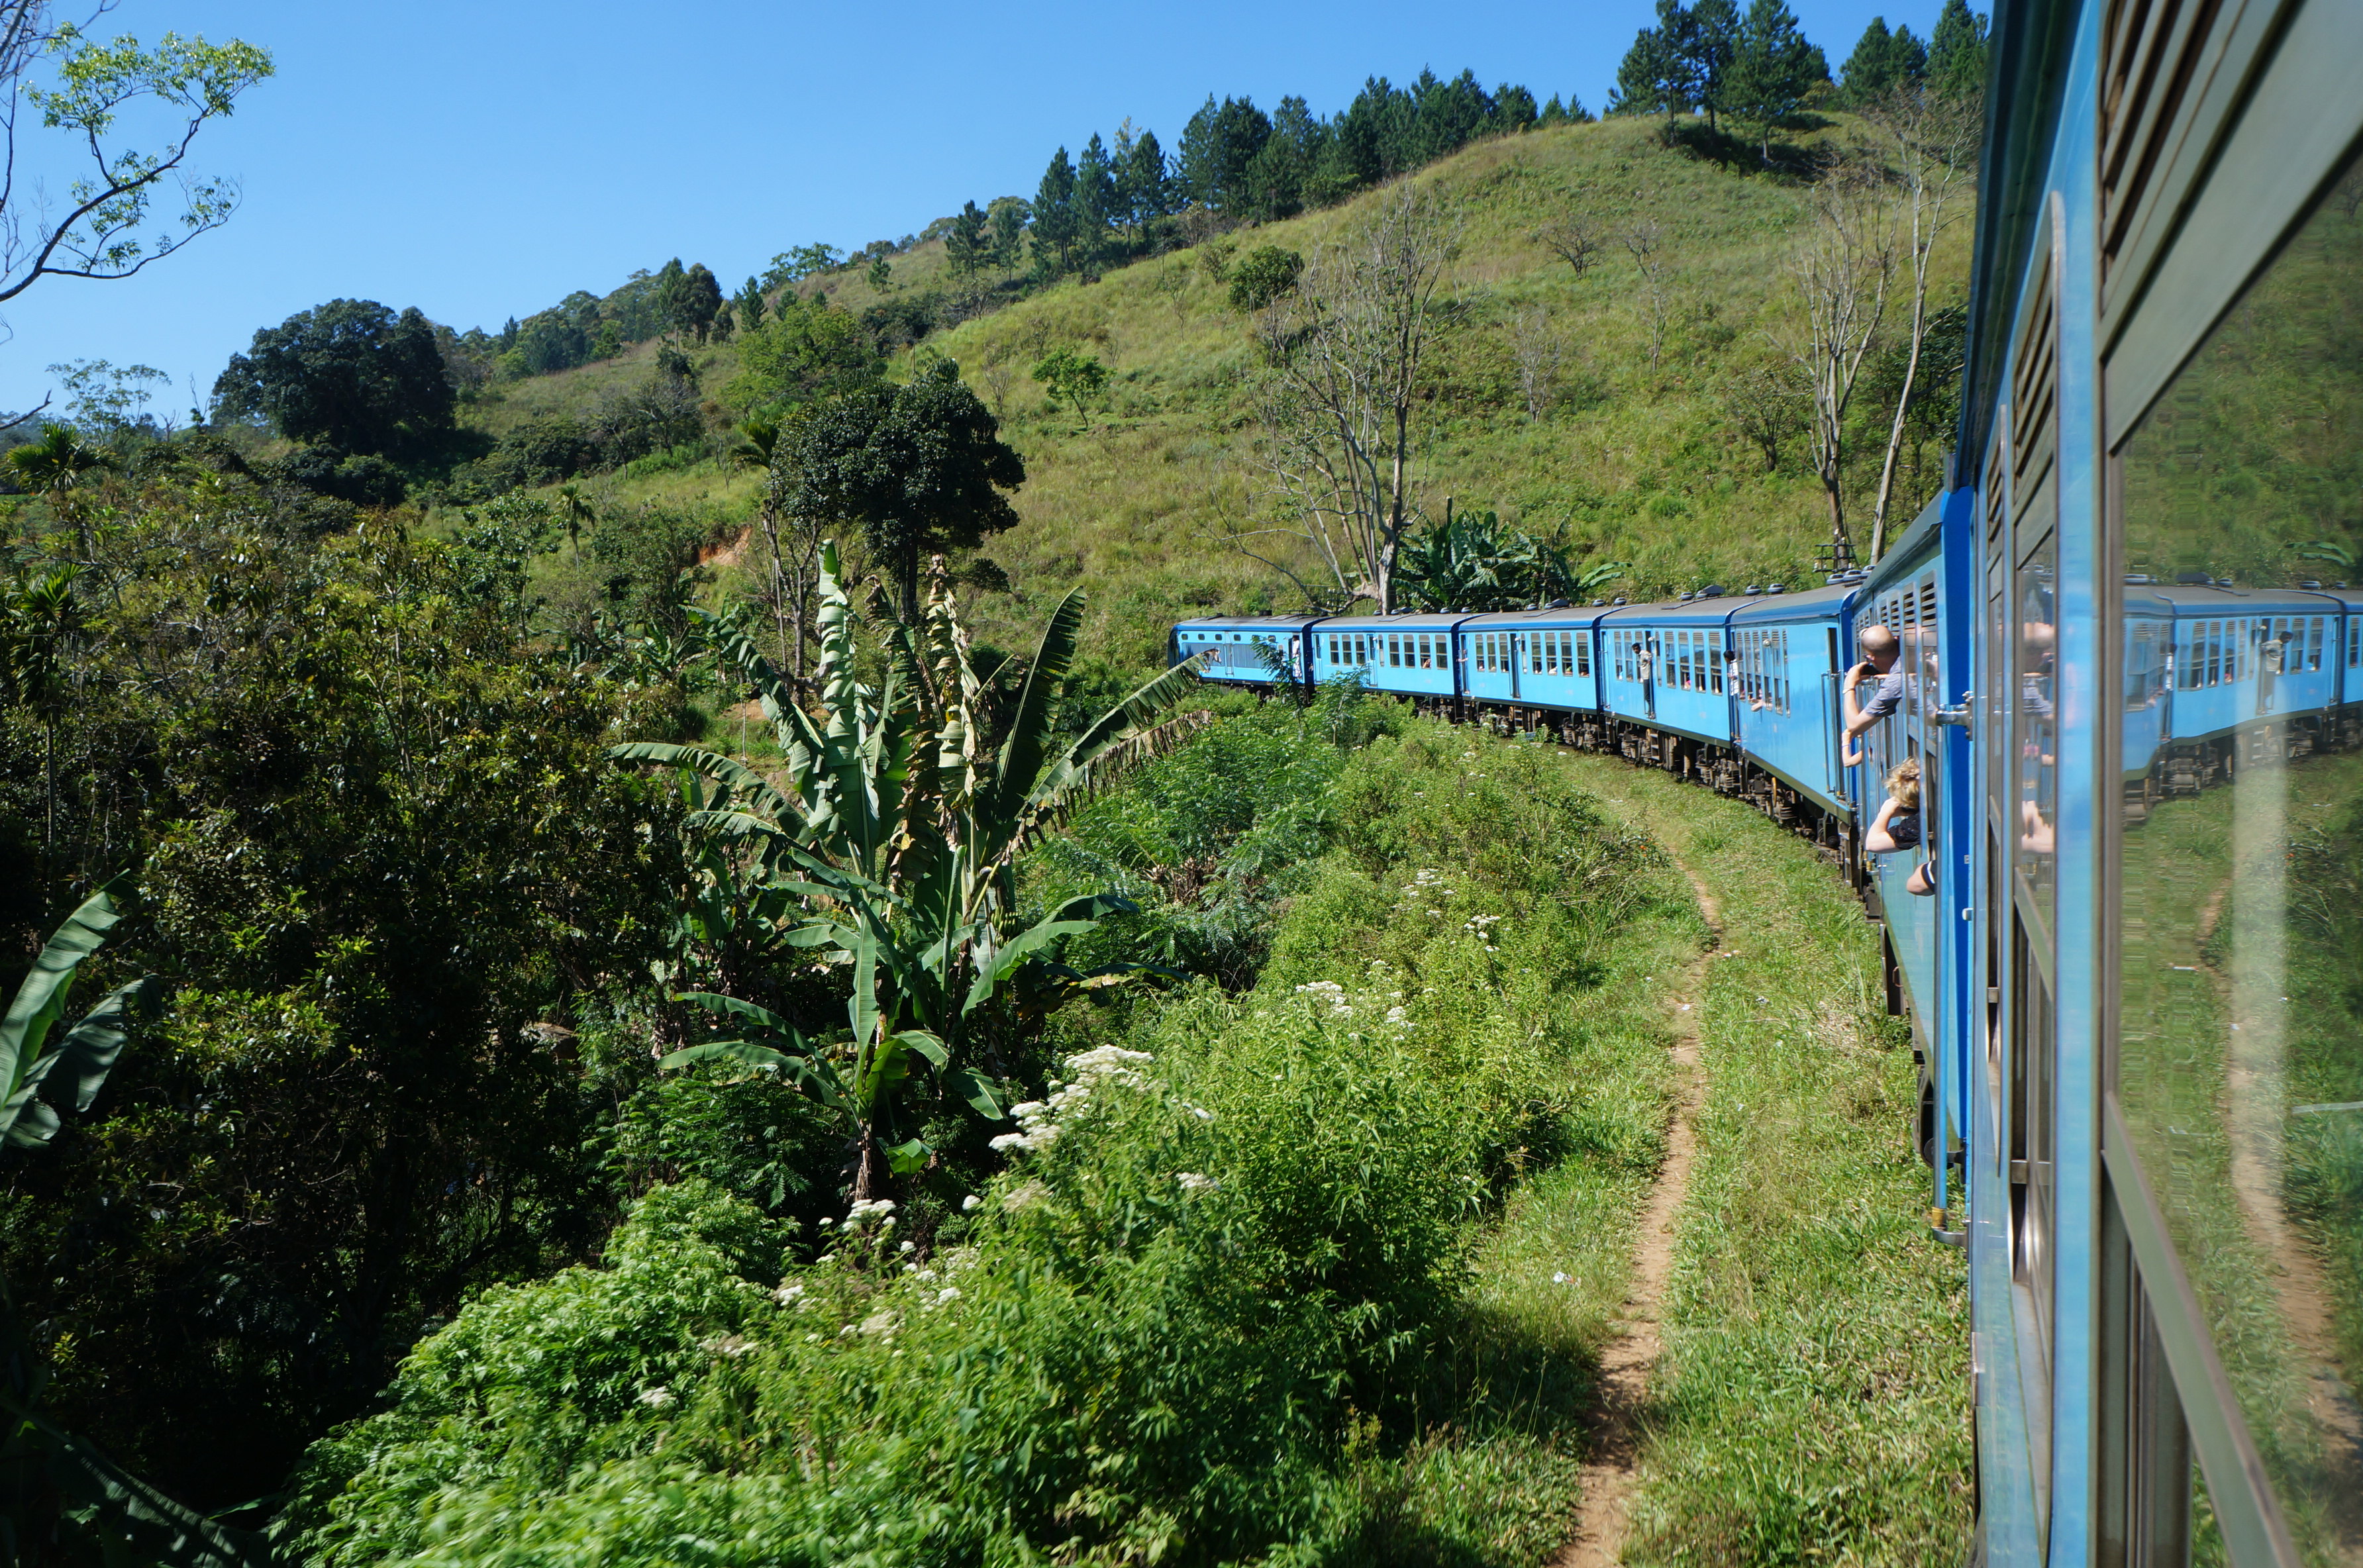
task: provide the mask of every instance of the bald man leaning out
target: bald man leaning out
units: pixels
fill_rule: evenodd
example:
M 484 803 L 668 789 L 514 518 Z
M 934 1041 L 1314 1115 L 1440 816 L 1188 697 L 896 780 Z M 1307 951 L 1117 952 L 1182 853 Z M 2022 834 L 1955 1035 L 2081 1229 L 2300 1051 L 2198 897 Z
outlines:
M 1874 624 L 1863 629 L 1859 639 L 1864 659 L 1847 671 L 1841 685 L 1845 714 L 1844 731 L 1848 766 L 1861 761 L 1861 756 L 1853 744 L 1874 724 L 1896 710 L 1902 703 L 1905 689 L 1904 675 L 1896 669 L 1900 645 L 1894 633 L 1885 625 Z M 1869 703 L 1858 703 L 1856 690 L 1860 683 L 1876 679 L 1877 686 Z

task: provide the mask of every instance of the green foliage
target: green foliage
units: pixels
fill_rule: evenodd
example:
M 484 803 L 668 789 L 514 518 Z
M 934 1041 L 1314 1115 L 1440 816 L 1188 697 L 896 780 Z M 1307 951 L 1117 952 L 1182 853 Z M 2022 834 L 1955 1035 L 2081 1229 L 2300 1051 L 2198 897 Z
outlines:
M 152 396 L 146 383 L 171 382 L 168 373 L 146 365 L 133 364 L 118 368 L 101 359 L 50 365 L 49 373 L 58 376 L 67 398 L 68 417 L 82 432 L 103 438 L 119 434 L 142 422 L 142 411 Z
M 1623 575 L 1628 563 L 1605 561 L 1580 570 L 1559 540 L 1542 540 L 1522 531 L 1503 527 L 1495 513 L 1461 511 L 1405 537 L 1396 562 L 1398 593 L 1426 610 L 1503 611 L 1539 607 L 1555 600 L 1571 600 Z
M 38 208 L 28 226 L 25 205 L 0 194 L 0 215 L 26 241 L 17 261 L 0 270 L 0 302 L 15 297 L 45 274 L 120 279 L 227 221 L 238 202 L 235 181 L 193 175 L 184 166 L 190 146 L 209 119 L 229 116 L 244 91 L 274 72 L 269 52 L 236 39 L 221 46 L 168 31 L 152 50 L 126 35 L 101 44 L 70 22 L 44 35 L 45 9 L 33 6 L 16 12 L 5 67 L 11 91 L 32 57 L 44 53 L 51 62 L 52 83 L 24 86 L 25 102 L 89 164 L 65 186 L 72 195 L 61 218 Z M 139 116 L 160 139 L 151 150 L 108 142 L 126 115 Z M 181 210 L 166 220 L 152 206 L 160 188 L 179 190 Z
M 812 243 L 775 256 L 761 281 L 764 290 L 774 290 L 813 275 L 832 271 L 843 264 L 843 253 L 826 243 Z
M 1044 356 L 1032 367 L 1031 378 L 1046 389 L 1046 405 L 1055 410 L 1062 403 L 1080 416 L 1087 427 L 1090 406 L 1103 397 L 1109 380 L 1108 369 L 1098 359 L 1062 348 Z
M 10 479 L 24 489 L 58 494 L 72 489 L 113 466 L 106 453 L 84 444 L 72 425 L 55 424 L 46 425 L 38 440 L 10 449 L 6 456 Z
M 1016 855 L 1060 822 L 1089 786 L 1187 730 L 1193 721 L 1149 722 L 1182 692 L 1189 672 L 1170 669 L 1135 690 L 1064 749 L 1053 745 L 1053 699 L 1073 658 L 1080 592 L 1054 610 L 994 751 L 984 750 L 992 715 L 948 586 L 938 573 L 924 626 L 892 633 L 888 679 L 869 691 L 855 679 L 856 645 L 834 544 L 820 551 L 820 715 L 808 714 L 751 643 L 730 628 L 715 629 L 720 651 L 757 690 L 790 771 L 784 791 L 726 756 L 644 742 L 616 748 L 617 758 L 681 767 L 694 829 L 756 843 L 759 854 L 744 873 L 712 858 L 687 918 L 711 927 L 708 889 L 724 895 L 724 916 L 754 915 L 783 945 L 826 949 L 852 976 L 847 1030 L 809 1033 L 771 1009 L 739 997 L 693 990 L 681 998 L 736 1024 L 738 1036 L 676 1051 L 664 1065 L 727 1059 L 780 1074 L 849 1121 L 858 1146 L 857 1198 L 883 1190 L 889 1160 L 898 1175 L 915 1169 L 931 1151 L 916 1137 L 896 1143 L 904 1084 L 929 1066 L 944 1092 L 996 1119 L 1000 1103 L 968 1047 L 977 1025 L 1004 1007 L 1034 1018 L 1125 971 L 1086 975 L 1052 959 L 1055 943 L 1085 931 L 1121 900 L 1086 894 L 1018 930 L 1009 892 Z
M 620 1233 L 608 1284 L 583 1271 L 476 1307 L 406 1364 L 393 1410 L 317 1446 L 288 1518 L 290 1544 L 330 1565 L 420 1550 L 427 1562 L 631 1558 L 680 1537 L 727 1539 L 762 1562 L 1114 1561 L 1526 1563 L 1558 1545 L 1570 1502 L 1572 1463 L 1488 1401 L 1487 1320 L 1471 1311 L 1472 1218 L 1560 1116 L 1586 1140 L 1555 1145 L 1622 1174 L 1655 1158 L 1654 1126 L 1619 1058 L 1595 1055 L 1580 1089 L 1544 1073 L 1580 1018 L 1584 984 L 1561 965 L 1647 911 L 1653 867 L 1551 774 L 1548 757 L 1426 726 L 1361 759 L 1337 745 L 1366 701 L 1341 690 L 1315 711 L 1265 707 L 1140 774 L 1157 801 L 1093 809 L 1151 829 L 1141 844 L 1243 845 L 1264 812 L 1187 781 L 1210 758 L 1243 781 L 1267 763 L 1337 810 L 1341 852 L 1320 855 L 1320 889 L 1282 918 L 1288 966 L 1237 1001 L 1205 989 L 1140 1012 L 1120 1043 L 1079 1044 L 1002 1143 L 1013 1163 L 962 1215 L 871 1202 L 822 1229 L 823 1253 L 739 1309 L 719 1248 L 674 1247 L 671 1278 L 637 1274 L 645 1214 Z M 1447 889 L 1422 867 L 1460 866 Z M 1279 783 L 1258 799 L 1288 813 Z
M 1294 289 L 1304 267 L 1302 253 L 1269 244 L 1258 247 L 1238 259 L 1228 271 L 1229 301 L 1234 310 L 1244 312 L 1259 311 Z
M 957 363 L 942 359 L 921 372 L 907 386 L 851 392 L 820 407 L 798 426 L 793 445 L 775 466 L 795 487 L 789 512 L 827 526 L 858 526 L 896 588 L 904 622 L 915 624 L 919 615 L 918 580 L 922 560 L 939 552 L 976 547 L 987 536 L 1014 525 L 1018 517 L 1003 492 L 1023 485 L 1026 470 L 1018 454 L 999 437 L 999 422 L 961 381 Z
M 528 537 L 538 520 L 515 516 L 457 547 L 408 538 L 392 524 L 322 539 L 283 519 L 267 488 L 194 461 L 183 471 L 158 465 L 113 526 L 86 543 L 87 629 L 66 642 L 53 757 L 38 711 L 0 706 L 0 857 L 11 930 L 77 881 L 142 864 L 140 913 L 94 982 L 104 990 L 153 970 L 167 999 L 85 1118 L 57 1133 L 58 1155 L 17 1175 L 0 1248 L 28 1321 L 72 1326 L 45 1332 L 57 1418 L 178 1494 L 220 1507 L 269 1491 L 301 1444 L 364 1406 L 426 1316 L 450 1311 L 475 1286 L 586 1242 L 607 1199 L 580 1154 L 597 1104 L 539 1029 L 604 976 L 636 969 L 653 944 L 637 920 L 662 893 L 640 834 L 652 808 L 601 762 L 625 696 L 521 642 L 511 532 Z M 51 776 L 60 810 L 46 834 L 39 803 Z
M 1936 92 L 1947 97 L 1982 98 L 1988 72 L 1987 17 L 1970 11 L 1965 0 L 1946 0 L 1931 35 L 1926 61 L 1926 82 Z
M 1928 65 L 1928 47 L 1900 24 L 1892 33 L 1881 17 L 1873 17 L 1844 66 L 1840 77 L 1841 100 L 1852 106 L 1866 105 L 1900 88 L 1918 85 Z
M 818 297 L 806 301 L 789 294 L 781 299 L 771 320 L 738 335 L 736 343 L 741 372 L 724 392 L 725 399 L 738 407 L 774 407 L 846 392 L 875 383 L 883 370 L 873 342 L 852 315 Z
M 451 430 L 456 394 L 444 369 L 431 324 L 414 307 L 397 314 L 374 302 L 338 299 L 290 317 L 278 327 L 258 330 L 247 354 L 235 355 L 213 388 L 216 409 L 223 417 L 264 417 L 291 440 L 326 443 L 351 453 L 380 455 L 435 445 Z

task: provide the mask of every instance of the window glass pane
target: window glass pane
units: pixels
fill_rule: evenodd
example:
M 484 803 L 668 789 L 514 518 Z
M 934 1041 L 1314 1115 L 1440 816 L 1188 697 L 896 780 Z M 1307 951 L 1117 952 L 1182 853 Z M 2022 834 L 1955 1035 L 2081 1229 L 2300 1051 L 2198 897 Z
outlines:
M 2047 928 L 2052 917 L 2057 809 L 2057 736 L 2053 657 L 2056 639 L 2057 534 L 2047 534 L 2025 556 L 2015 573 L 2018 698 L 2016 793 L 2018 812 L 2015 867 Z
M 2129 661 L 2118 734 L 2123 799 L 2116 1090 L 2179 1256 L 2304 1561 L 2357 1561 L 2357 1499 L 2363 1490 L 2363 756 L 2339 749 L 2337 659 L 2319 657 L 2339 627 L 2297 583 L 2325 559 L 2363 550 L 2363 215 L 2333 195 L 2219 325 L 2125 444 L 2118 474 L 2128 582 L 2120 590 L 2126 638 L 2171 624 L 2177 678 L 2136 682 Z M 2203 1502 L 2193 1518 L 2193 1558 L 2205 1560 L 2213 1532 Z

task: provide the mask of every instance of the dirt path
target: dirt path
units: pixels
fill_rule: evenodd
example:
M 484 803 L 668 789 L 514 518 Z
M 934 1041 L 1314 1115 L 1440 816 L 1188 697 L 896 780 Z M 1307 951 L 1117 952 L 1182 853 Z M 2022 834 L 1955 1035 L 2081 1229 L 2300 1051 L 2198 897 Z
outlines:
M 1607 1568 L 1619 1561 L 1641 1446 L 1649 1378 L 1662 1351 L 1659 1308 L 1673 1264 L 1676 1225 L 1688 1192 L 1696 1147 L 1692 1123 L 1705 1088 L 1699 1047 L 1703 982 L 1722 930 L 1720 904 L 1703 881 L 1676 856 L 1674 863 L 1690 881 L 1713 934 L 1706 950 L 1689 966 L 1677 993 L 1670 1001 L 1678 1033 L 1670 1053 L 1678 1069 L 1678 1090 L 1665 1155 L 1643 1216 L 1622 1330 L 1603 1352 L 1600 1383 L 1589 1420 L 1590 1455 L 1581 1475 L 1583 1503 L 1575 1537 L 1556 1560 L 1557 1568 Z

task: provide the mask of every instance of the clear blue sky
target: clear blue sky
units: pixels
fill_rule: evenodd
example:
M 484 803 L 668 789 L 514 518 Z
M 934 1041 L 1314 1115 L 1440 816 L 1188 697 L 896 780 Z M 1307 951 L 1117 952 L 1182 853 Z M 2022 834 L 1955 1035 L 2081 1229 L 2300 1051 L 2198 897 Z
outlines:
M 1248 94 L 1266 108 L 1294 92 L 1323 115 L 1342 108 L 1370 73 L 1408 82 L 1424 66 L 1579 96 L 1596 113 L 1650 0 L 1304 3 L 946 5 L 928 0 L 806 6 L 719 0 L 703 6 L 425 0 L 372 6 L 340 0 L 124 0 L 95 31 L 239 37 L 272 50 L 279 72 L 200 138 L 194 166 L 240 179 L 245 205 L 229 225 L 128 282 L 44 279 L 4 311 L 14 337 L 0 346 L 0 409 L 27 407 L 53 384 L 44 367 L 65 359 L 143 362 L 171 372 L 175 389 L 155 407 L 185 412 L 192 378 L 202 392 L 256 328 L 340 294 L 411 306 L 462 329 L 529 314 L 580 288 L 602 293 L 673 255 L 709 264 L 729 287 L 789 247 L 818 238 L 846 248 L 915 231 L 967 199 L 1032 191 L 1050 153 L 1132 117 L 1172 149 L 1184 121 L 1208 94 Z M 1836 69 L 1876 11 L 1925 37 L 1939 1 L 1791 0 Z

